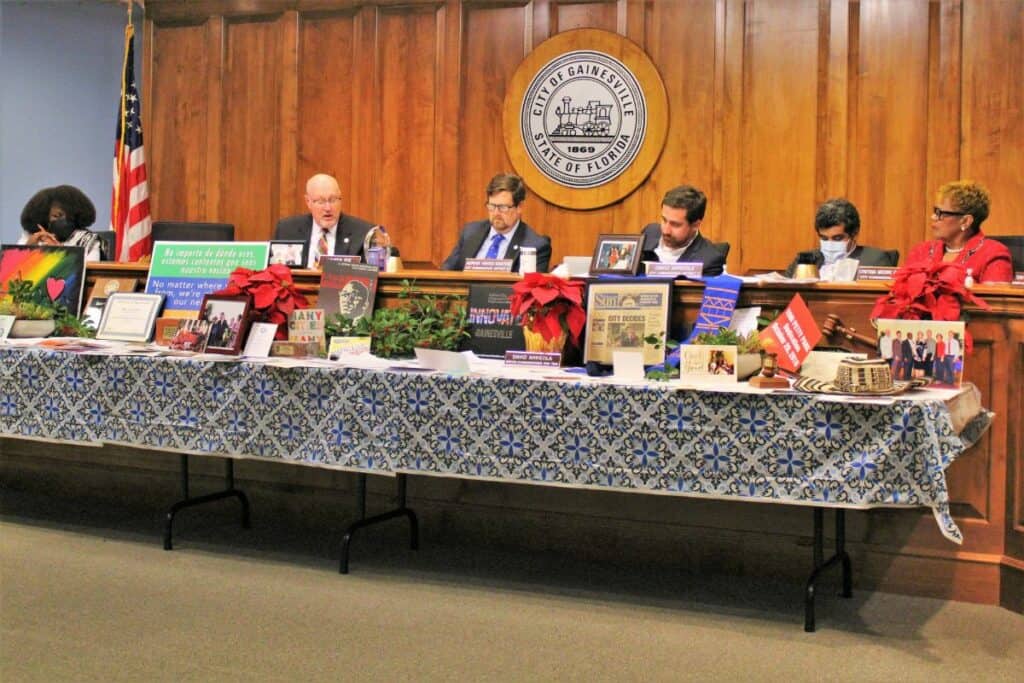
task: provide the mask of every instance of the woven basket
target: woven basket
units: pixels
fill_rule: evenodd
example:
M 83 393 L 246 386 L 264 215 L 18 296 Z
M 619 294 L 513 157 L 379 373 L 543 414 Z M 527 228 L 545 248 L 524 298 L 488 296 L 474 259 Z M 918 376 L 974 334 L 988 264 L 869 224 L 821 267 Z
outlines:
M 875 359 L 861 360 L 845 359 L 840 362 L 835 379 L 833 383 L 836 390 L 846 393 L 877 393 L 890 391 L 894 387 L 890 365 L 883 359 Z

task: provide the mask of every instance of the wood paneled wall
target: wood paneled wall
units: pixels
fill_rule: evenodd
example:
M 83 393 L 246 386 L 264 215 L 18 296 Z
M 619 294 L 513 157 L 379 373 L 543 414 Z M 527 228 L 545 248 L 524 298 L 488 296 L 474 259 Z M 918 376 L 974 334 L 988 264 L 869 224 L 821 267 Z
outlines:
M 668 142 L 652 174 L 634 193 L 615 205 L 594 211 L 563 210 L 531 195 L 524 211 L 527 221 L 553 238 L 555 256 L 590 253 L 597 233 L 633 232 L 658 216 L 663 191 L 682 182 L 696 184 L 710 196 L 705 235 L 732 244 L 730 271 L 785 267 L 796 250 L 814 247 L 813 215 L 817 204 L 831 196 L 851 197 L 862 213 L 862 242 L 902 251 L 930 235 L 928 215 L 937 185 L 965 176 L 987 184 L 994 202 L 986 230 L 993 234 L 1024 234 L 1024 0 L 392 0 L 148 0 L 145 49 L 147 68 L 144 98 L 152 207 L 156 218 L 233 221 L 240 239 L 267 239 L 277 218 L 303 211 L 303 180 L 318 170 L 338 176 L 347 212 L 388 226 L 408 263 L 439 263 L 453 246 L 461 223 L 485 216 L 483 187 L 494 173 L 510 169 L 501 134 L 502 103 L 508 79 L 531 48 L 558 32 L 585 26 L 619 32 L 641 45 L 658 67 L 667 88 L 670 108 Z

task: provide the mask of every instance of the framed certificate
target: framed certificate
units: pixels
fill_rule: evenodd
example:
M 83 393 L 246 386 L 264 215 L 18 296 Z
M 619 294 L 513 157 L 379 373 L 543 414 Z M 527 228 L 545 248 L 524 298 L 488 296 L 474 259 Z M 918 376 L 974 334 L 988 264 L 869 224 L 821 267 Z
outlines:
M 151 338 L 156 320 L 164 303 L 164 296 L 160 294 L 113 293 L 107 299 L 96 335 L 96 339 L 137 342 L 148 342 Z
M 614 351 L 642 351 L 644 365 L 663 363 L 665 352 L 664 340 L 667 335 L 672 295 L 672 281 L 636 280 L 591 281 L 587 288 L 587 318 L 584 349 L 584 361 L 612 364 Z M 650 336 L 658 337 L 661 341 L 660 345 L 649 344 L 644 339 Z

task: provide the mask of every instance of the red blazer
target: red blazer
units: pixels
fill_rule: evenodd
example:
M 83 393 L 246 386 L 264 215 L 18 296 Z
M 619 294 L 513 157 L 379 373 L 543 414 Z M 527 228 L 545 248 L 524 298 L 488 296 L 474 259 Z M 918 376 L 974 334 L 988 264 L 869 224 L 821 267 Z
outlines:
M 980 230 L 976 235 L 969 240 L 954 262 L 971 269 L 974 281 L 978 283 L 1011 282 L 1013 278 L 1013 269 L 1010 251 L 1004 244 L 986 237 Z M 912 249 L 906 261 L 907 265 L 918 263 L 932 263 L 940 261 L 944 254 L 942 240 L 931 240 L 919 244 Z

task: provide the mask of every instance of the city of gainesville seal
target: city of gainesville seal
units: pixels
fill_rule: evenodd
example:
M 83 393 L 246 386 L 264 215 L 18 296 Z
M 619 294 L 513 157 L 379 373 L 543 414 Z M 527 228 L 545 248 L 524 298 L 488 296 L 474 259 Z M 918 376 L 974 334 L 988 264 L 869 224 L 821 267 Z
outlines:
M 579 50 L 561 54 L 538 71 L 526 91 L 521 112 L 521 130 L 524 146 L 538 169 L 555 182 L 574 188 L 591 188 L 601 185 L 618 176 L 635 160 L 641 148 L 646 130 L 647 104 L 638 80 L 624 64 L 610 55 L 591 50 Z
M 668 125 L 668 103 L 664 85 L 652 61 L 637 44 L 615 33 L 594 29 L 576 29 L 555 35 L 536 46 L 517 68 L 506 89 L 503 111 L 503 137 L 512 166 L 535 194 L 556 205 L 574 209 L 598 208 L 618 201 L 635 190 L 651 174 L 664 146 Z

